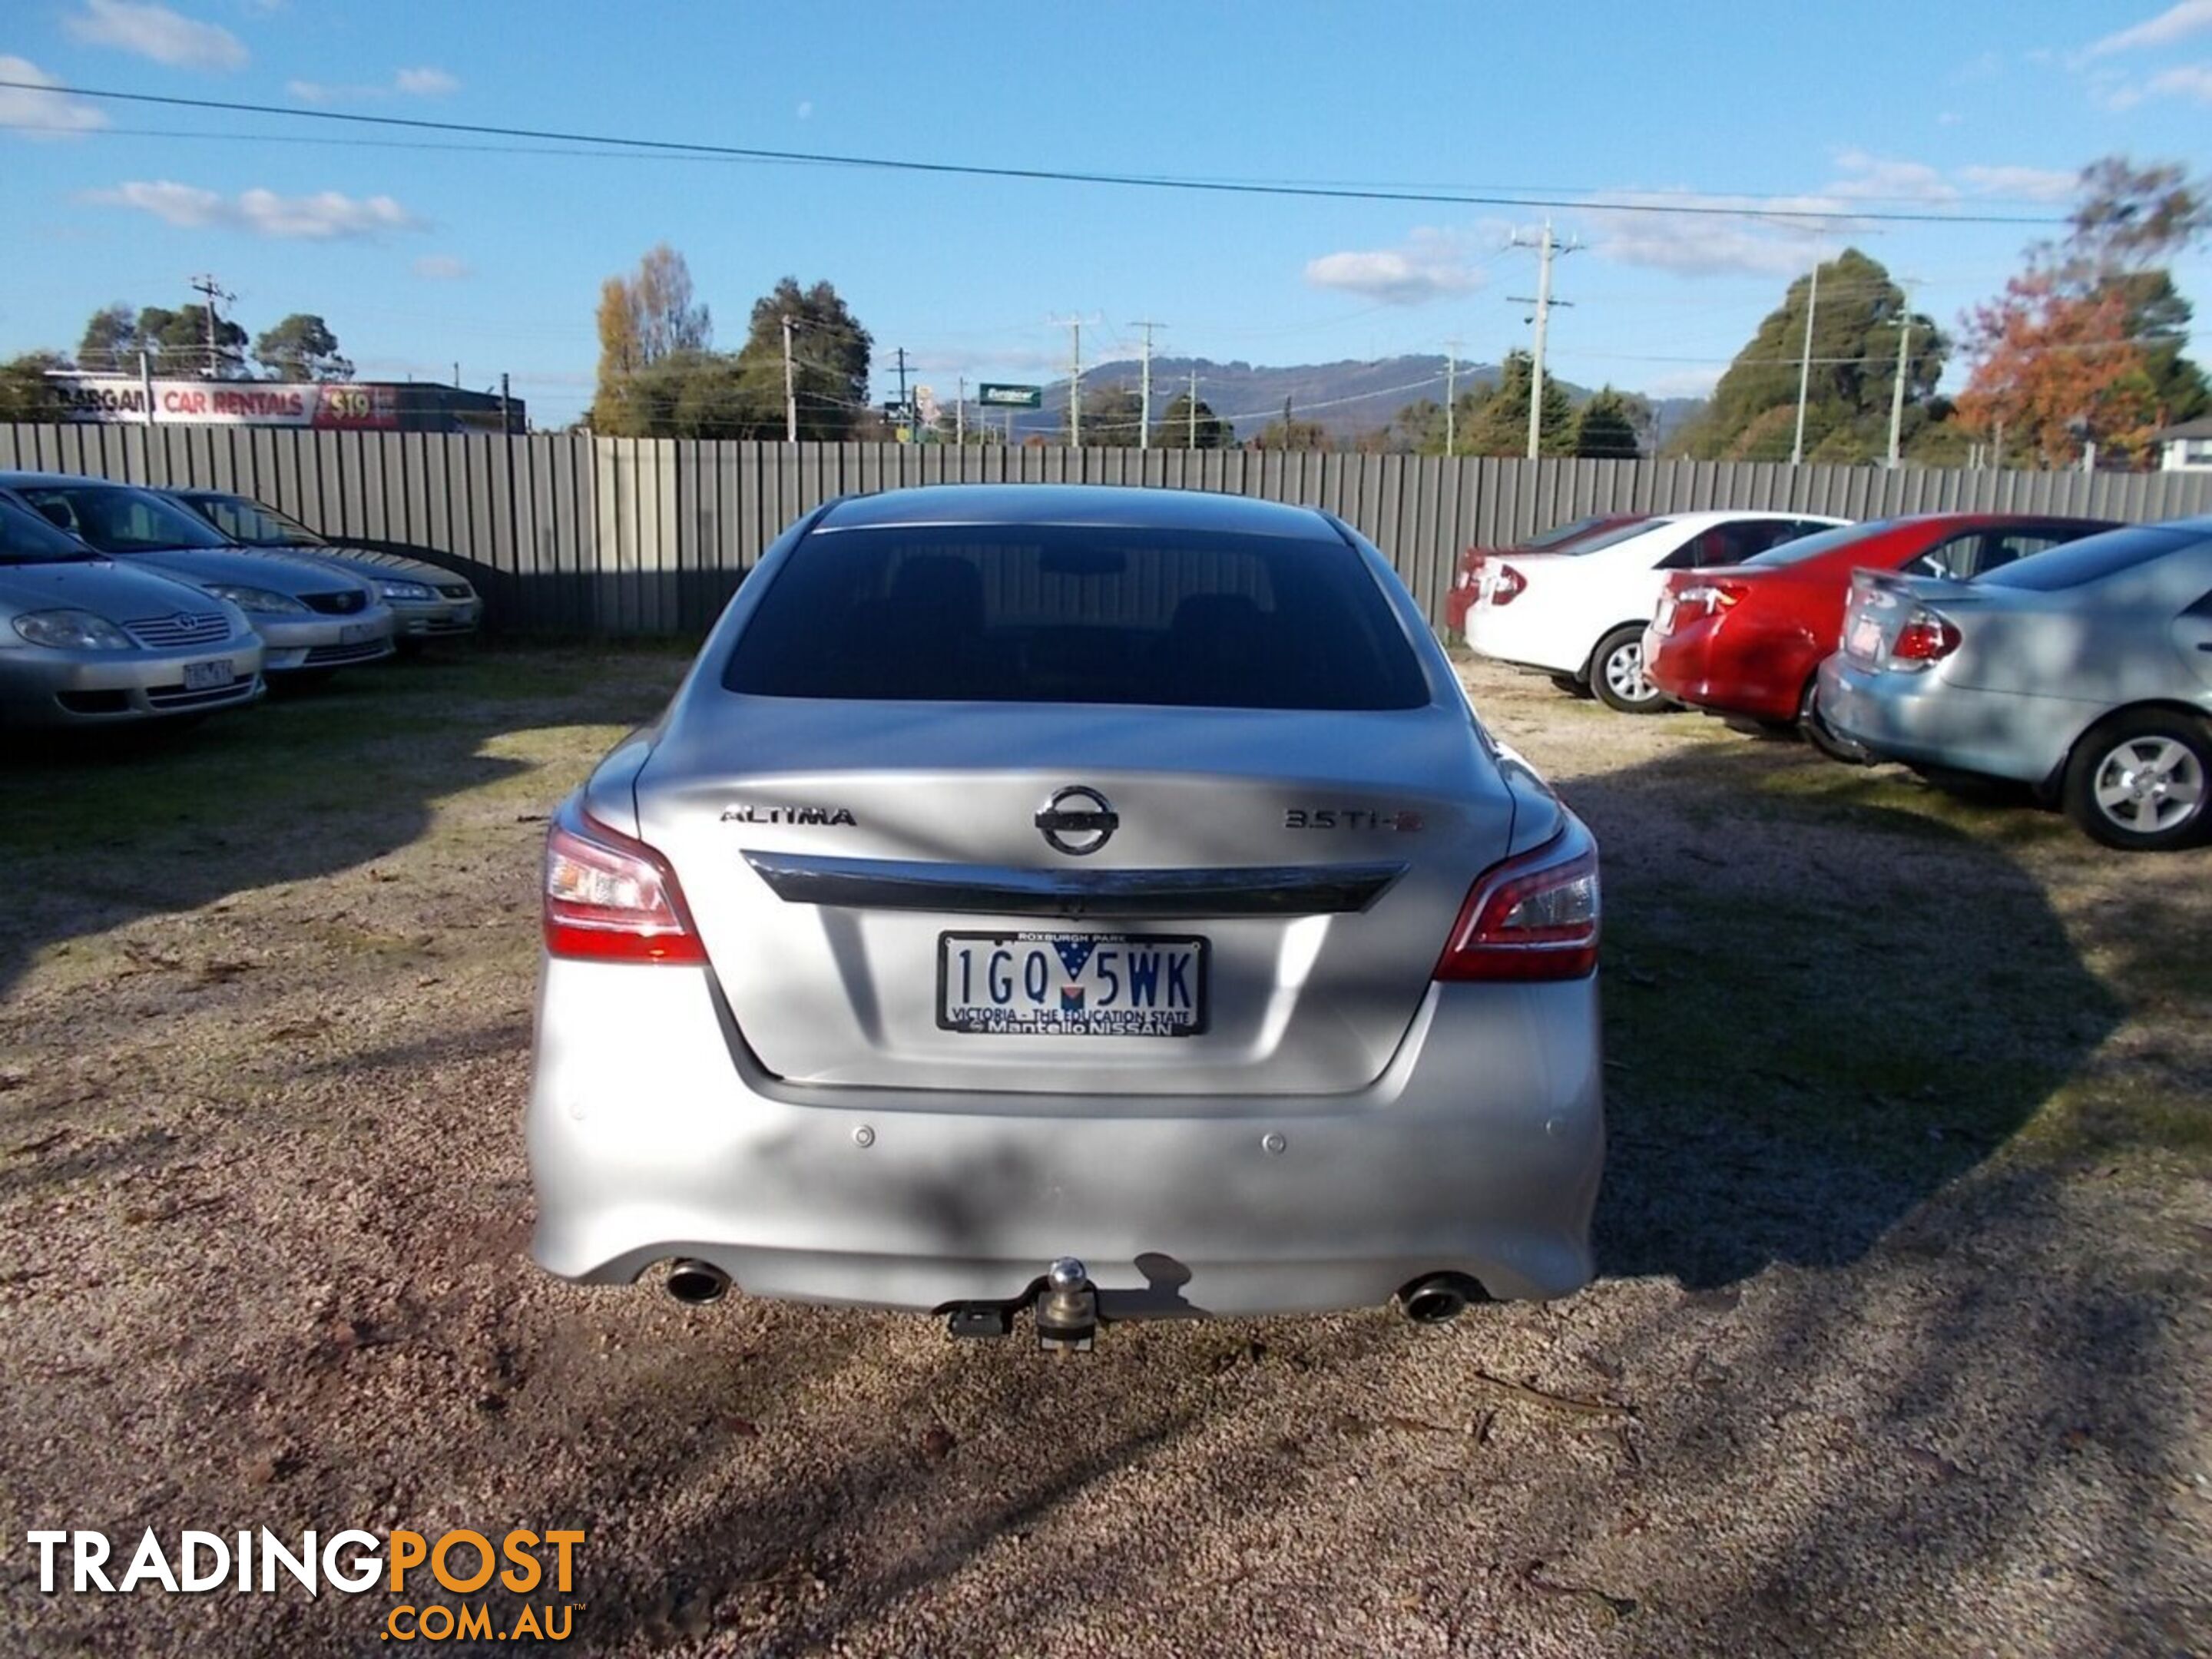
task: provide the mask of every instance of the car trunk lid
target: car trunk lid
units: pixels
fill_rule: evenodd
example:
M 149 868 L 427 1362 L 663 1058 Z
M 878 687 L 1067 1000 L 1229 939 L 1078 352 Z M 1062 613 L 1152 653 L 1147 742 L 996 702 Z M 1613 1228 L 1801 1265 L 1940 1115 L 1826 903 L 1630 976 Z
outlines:
M 672 724 L 637 777 L 638 830 L 673 865 L 740 1038 L 769 1070 L 793 1081 L 976 1091 L 1160 1094 L 1328 1093 L 1358 1089 L 1382 1072 L 1422 1003 L 1437 957 L 1473 880 L 1510 848 L 1513 799 L 1472 737 L 1464 708 L 1351 711 L 1035 704 L 951 704 L 720 694 L 705 718 Z M 963 1028 L 947 1021 L 946 986 L 964 970 L 974 999 L 988 1000 L 991 975 L 1044 976 L 1055 1017 L 1065 997 L 1073 1035 Z M 1091 1017 L 1112 990 L 1133 1001 L 1146 975 L 1159 1018 L 1150 1035 L 1097 1035 Z M 1203 1010 L 1164 1008 L 1178 988 Z

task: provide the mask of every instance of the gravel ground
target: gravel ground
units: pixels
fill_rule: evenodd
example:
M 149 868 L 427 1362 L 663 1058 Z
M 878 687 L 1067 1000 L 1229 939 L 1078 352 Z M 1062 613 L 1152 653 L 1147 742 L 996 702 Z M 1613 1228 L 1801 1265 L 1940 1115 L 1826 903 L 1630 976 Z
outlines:
M 530 1269 L 521 1145 L 541 814 L 680 672 L 665 654 L 533 653 L 511 680 L 433 661 L 206 730 L 177 756 L 51 758 L 9 765 L 10 897 L 0 926 L 0 1517 L 9 1561 L 0 1649 L 11 1654 L 376 1653 L 388 1595 L 40 1595 L 27 1528 L 98 1527 L 127 1553 L 143 1528 L 583 1528 L 572 1650 L 593 1653 L 2173 1654 L 2212 1651 L 2212 1186 L 2211 853 L 2128 860 L 2015 802 L 1954 801 L 1892 769 L 1855 771 L 1686 715 L 1630 720 L 1493 669 L 1467 670 L 1486 718 L 1553 778 L 1605 845 L 1613 1141 L 1598 1285 L 1564 1304 L 1487 1309 L 1434 1331 L 1385 1316 L 1114 1328 L 1089 1359 L 1048 1359 L 1015 1344 L 951 1346 L 927 1322 L 731 1300 L 694 1312 L 642 1291 L 572 1289 Z M 255 782 L 252 720 L 272 733 L 343 726 L 327 769 Z

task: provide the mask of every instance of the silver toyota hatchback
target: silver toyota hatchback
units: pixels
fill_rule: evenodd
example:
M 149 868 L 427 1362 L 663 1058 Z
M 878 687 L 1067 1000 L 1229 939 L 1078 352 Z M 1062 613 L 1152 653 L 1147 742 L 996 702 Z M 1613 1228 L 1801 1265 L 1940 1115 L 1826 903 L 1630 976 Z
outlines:
M 1319 512 L 1198 492 L 1020 485 L 933 488 L 833 501 L 787 530 L 733 599 L 662 717 L 619 745 L 556 815 L 544 860 L 543 969 L 527 1130 L 541 1265 L 574 1280 L 624 1283 L 668 1261 L 667 1289 L 690 1302 L 745 1293 L 937 1312 L 957 1334 L 1003 1334 L 1026 1308 L 1043 1340 L 1083 1346 L 1101 1319 L 1381 1306 L 1437 1320 L 1481 1297 L 1556 1297 L 1585 1284 L 1602 1152 L 1595 845 L 1540 776 L 1483 729 L 1437 642 L 1383 556 L 1342 522 Z

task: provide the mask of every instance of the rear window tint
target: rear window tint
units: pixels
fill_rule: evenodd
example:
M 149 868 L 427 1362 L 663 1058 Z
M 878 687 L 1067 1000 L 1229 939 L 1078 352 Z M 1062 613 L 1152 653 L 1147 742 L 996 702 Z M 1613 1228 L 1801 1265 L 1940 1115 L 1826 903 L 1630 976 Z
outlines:
M 1562 556 L 1579 556 L 1607 549 L 1655 529 L 1667 520 L 1653 518 L 1635 520 L 1591 534 L 1584 538 L 1559 545 L 1548 550 Z
M 1431 698 L 1420 663 L 1385 594 L 1356 549 L 1338 542 L 1081 526 L 968 526 L 815 532 L 781 568 L 736 643 L 722 681 L 733 692 L 793 697 L 1361 710 L 1421 707 Z
M 1749 564 L 1765 568 L 1784 567 L 1815 559 L 1837 550 L 1882 535 L 1895 527 L 1896 520 L 1877 520 L 1838 526 L 1798 537 L 1762 552 L 1745 562 Z
M 2018 561 L 1978 579 L 1982 585 L 2040 592 L 2059 591 L 2095 581 L 2131 568 L 2203 539 L 2199 534 L 2160 526 L 2131 526 L 2094 535 Z

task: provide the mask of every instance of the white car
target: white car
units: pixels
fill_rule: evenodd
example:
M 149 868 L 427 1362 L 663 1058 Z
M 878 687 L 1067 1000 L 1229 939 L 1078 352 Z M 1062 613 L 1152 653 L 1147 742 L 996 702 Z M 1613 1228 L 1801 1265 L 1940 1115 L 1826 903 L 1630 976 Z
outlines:
M 1804 514 L 1697 511 L 1638 521 L 1558 554 L 1514 554 L 1485 562 L 1464 629 L 1468 644 L 1477 654 L 1549 673 L 1563 690 L 1597 697 L 1622 713 L 1652 713 L 1665 708 L 1668 700 L 1643 674 L 1642 640 L 1671 570 L 1740 564 L 1783 542 L 1849 522 L 1843 519 Z

